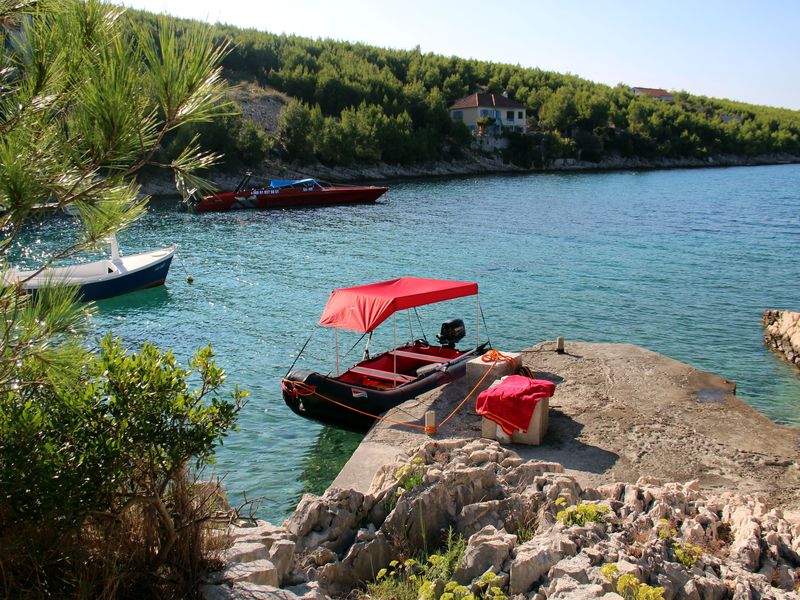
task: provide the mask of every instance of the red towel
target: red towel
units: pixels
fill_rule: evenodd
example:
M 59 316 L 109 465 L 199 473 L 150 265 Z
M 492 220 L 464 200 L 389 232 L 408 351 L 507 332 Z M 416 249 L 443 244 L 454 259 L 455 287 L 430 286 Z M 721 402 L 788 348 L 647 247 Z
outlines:
M 500 425 L 504 432 L 511 436 L 516 429 L 527 433 L 531 418 L 538 402 L 553 395 L 556 387 L 553 382 L 546 380 L 539 380 L 517 375 L 511 375 L 502 380 L 499 384 L 489 388 L 480 393 L 476 401 L 476 412 Z

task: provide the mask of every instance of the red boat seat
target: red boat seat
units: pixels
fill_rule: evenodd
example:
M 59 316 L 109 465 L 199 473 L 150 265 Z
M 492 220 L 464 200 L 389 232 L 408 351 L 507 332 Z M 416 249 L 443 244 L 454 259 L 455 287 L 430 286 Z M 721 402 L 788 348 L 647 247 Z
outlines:
M 402 350 L 394 350 L 389 353 L 399 357 L 403 357 L 435 363 L 445 363 L 450 361 L 452 359 L 437 356 Z
M 350 372 L 384 380 L 393 381 L 397 383 L 407 383 L 416 379 L 415 377 L 405 375 L 397 373 L 375 369 L 359 366 L 355 366 L 349 369 Z

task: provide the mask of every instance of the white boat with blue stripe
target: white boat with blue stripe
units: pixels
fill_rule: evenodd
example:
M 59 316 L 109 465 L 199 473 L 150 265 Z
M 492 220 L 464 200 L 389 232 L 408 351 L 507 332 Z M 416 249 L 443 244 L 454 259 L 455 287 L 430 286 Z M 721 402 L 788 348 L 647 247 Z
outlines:
M 111 254 L 110 258 L 82 264 L 36 270 L 22 271 L 13 268 L 7 271 L 4 282 L 8 285 L 19 284 L 26 290 L 33 292 L 46 287 L 57 286 L 77 286 L 80 299 L 85 301 L 100 300 L 141 289 L 153 287 L 164 284 L 176 249 L 175 243 L 169 247 L 126 256 L 120 256 L 117 240 L 110 238 Z

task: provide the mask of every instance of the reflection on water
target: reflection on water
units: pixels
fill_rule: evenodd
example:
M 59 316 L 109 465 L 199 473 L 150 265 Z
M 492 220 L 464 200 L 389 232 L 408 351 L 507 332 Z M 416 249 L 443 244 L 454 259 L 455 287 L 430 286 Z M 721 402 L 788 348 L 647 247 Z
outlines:
M 134 314 L 146 315 L 156 308 L 168 308 L 171 303 L 171 296 L 177 292 L 170 287 L 161 285 L 156 287 L 134 291 L 126 295 L 109 298 L 96 303 L 97 311 L 107 317 L 125 316 L 129 317 Z M 174 272 L 171 277 L 175 277 Z
M 302 473 L 298 476 L 303 485 L 302 489 L 297 495 L 295 502 L 305 493 L 320 495 L 325 491 L 358 446 L 364 435 L 341 430 L 327 426 L 323 426 L 313 444 L 305 454 Z

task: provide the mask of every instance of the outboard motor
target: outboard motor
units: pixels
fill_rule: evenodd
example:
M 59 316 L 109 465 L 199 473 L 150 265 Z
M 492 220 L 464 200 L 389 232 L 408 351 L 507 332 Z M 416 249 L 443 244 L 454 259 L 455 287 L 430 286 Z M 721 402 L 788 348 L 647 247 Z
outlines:
M 436 335 L 437 340 L 443 347 L 453 349 L 456 343 L 465 337 L 466 332 L 464 323 L 462 319 L 451 319 L 442 323 L 440 333 Z

